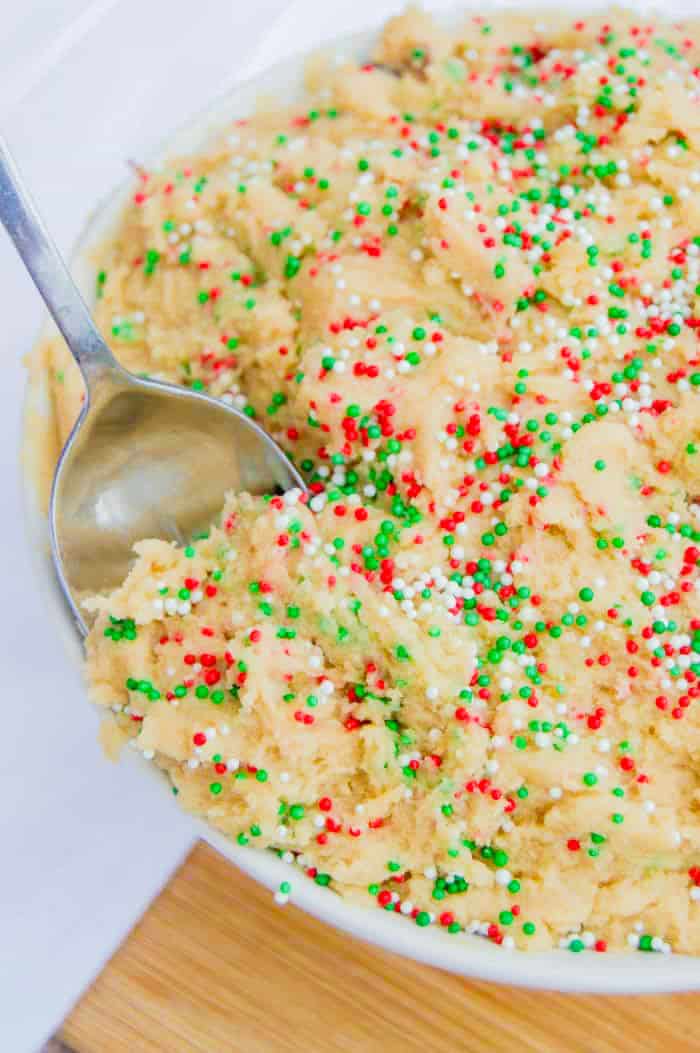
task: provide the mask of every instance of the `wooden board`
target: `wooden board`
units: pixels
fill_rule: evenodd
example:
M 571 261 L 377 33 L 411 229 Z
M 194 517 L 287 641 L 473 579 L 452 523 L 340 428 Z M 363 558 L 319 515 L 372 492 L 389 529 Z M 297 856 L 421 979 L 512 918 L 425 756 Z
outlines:
M 469 982 L 381 951 L 320 924 L 292 906 L 276 907 L 269 892 L 257 885 L 206 846 L 198 846 L 66 1021 L 61 1037 L 78 1053 L 334 1053 L 460 1053 L 657 1053 L 700 1051 L 700 996 L 691 995 L 614 998 L 533 993 L 495 985 Z

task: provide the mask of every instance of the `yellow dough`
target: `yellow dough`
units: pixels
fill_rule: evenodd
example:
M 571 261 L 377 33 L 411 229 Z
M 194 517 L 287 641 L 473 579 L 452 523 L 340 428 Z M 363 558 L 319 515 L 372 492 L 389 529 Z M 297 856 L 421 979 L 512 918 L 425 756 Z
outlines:
M 255 415 L 303 469 L 311 497 L 228 497 L 221 521 L 185 548 L 144 540 L 129 578 L 113 595 L 89 601 L 98 616 L 87 645 L 92 697 L 108 711 L 110 742 L 127 740 L 167 772 L 183 805 L 241 844 L 274 850 L 341 895 L 406 915 L 406 924 L 434 925 L 524 949 L 700 951 L 700 103 L 698 25 L 654 24 L 624 12 L 576 18 L 544 14 L 469 17 L 452 33 L 411 9 L 387 24 L 367 67 L 319 57 L 308 66 L 308 97 L 300 104 L 267 101 L 246 121 L 236 121 L 204 152 L 143 173 L 99 264 L 97 319 L 126 367 L 209 392 Z M 57 416 L 64 434 L 78 409 L 81 388 L 60 346 L 51 351 Z

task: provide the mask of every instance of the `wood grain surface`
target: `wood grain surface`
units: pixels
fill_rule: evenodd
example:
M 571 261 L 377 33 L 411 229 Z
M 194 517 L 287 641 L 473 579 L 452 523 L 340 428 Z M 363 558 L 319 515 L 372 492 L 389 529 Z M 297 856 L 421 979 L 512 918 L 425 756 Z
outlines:
M 470 982 L 386 953 L 322 925 L 293 906 L 275 907 L 272 896 L 203 844 L 198 846 L 66 1021 L 61 1038 L 78 1053 L 337 1053 L 459 1053 L 678 1053 L 700 1050 L 700 996 L 614 997 L 559 995 Z

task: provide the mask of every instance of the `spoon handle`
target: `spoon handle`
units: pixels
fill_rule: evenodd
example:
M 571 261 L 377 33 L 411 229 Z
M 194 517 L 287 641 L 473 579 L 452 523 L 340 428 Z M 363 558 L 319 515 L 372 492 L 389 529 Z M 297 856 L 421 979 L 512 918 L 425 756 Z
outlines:
M 100 334 L 82 297 L 32 201 L 3 138 L 0 134 L 0 220 L 7 231 L 75 359 L 88 386 L 99 371 L 120 368 L 106 343 Z

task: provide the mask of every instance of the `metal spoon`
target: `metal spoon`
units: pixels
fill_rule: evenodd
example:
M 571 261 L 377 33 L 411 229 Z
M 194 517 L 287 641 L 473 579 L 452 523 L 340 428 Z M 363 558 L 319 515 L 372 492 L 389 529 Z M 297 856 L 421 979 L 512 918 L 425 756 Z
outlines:
M 0 219 L 24 262 L 81 371 L 87 389 L 83 408 L 60 456 L 53 480 L 49 513 L 51 548 L 58 579 L 81 634 L 89 629 L 80 603 L 85 597 L 113 589 L 124 580 L 132 560 L 134 543 L 149 536 L 182 542 L 208 526 L 220 512 L 227 492 L 237 489 L 259 494 L 306 486 L 277 444 L 243 413 L 214 398 L 165 383 L 137 378 L 120 366 L 94 324 L 87 307 L 29 197 L 4 141 L 0 138 Z

